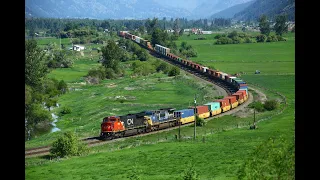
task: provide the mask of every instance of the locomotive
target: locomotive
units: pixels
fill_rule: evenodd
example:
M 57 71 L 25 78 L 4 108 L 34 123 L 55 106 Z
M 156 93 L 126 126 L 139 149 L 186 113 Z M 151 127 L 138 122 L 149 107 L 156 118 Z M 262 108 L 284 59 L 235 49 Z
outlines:
M 237 77 L 221 71 L 215 70 L 182 58 L 170 52 L 170 48 L 157 44 L 156 43 L 154 48 L 149 41 L 135 35 L 131 34 L 127 31 L 119 31 L 118 35 L 121 37 L 132 40 L 144 48 L 165 58 L 170 60 L 170 61 L 184 65 L 216 81 L 227 83 L 233 87 L 236 91 L 223 98 L 212 101 L 205 104 L 178 110 L 170 107 L 157 110 L 148 110 L 133 114 L 129 114 L 120 116 L 111 116 L 103 118 L 101 125 L 100 139 L 111 139 L 128 135 L 152 132 L 161 129 L 194 122 L 195 120 L 195 116 L 205 119 L 228 111 L 237 107 L 247 101 L 248 97 L 248 87 L 246 82 Z

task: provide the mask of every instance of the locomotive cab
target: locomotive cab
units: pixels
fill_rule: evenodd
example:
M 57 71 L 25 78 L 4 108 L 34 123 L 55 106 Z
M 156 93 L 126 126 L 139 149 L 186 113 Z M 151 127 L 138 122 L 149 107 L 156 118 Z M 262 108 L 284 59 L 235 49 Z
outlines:
M 124 123 L 121 120 L 120 122 L 120 118 L 116 116 L 112 116 L 110 117 L 106 117 L 104 118 L 102 123 L 101 124 L 101 130 L 100 137 L 105 138 L 112 138 L 116 136 L 123 136 L 125 131 Z

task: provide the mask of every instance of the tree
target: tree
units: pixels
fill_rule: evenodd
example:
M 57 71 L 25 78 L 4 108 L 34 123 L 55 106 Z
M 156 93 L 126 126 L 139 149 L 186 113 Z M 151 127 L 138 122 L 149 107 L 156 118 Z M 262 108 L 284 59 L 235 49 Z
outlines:
M 102 48 L 102 55 L 104 60 L 103 62 L 103 66 L 106 68 L 110 68 L 115 70 L 116 72 L 118 69 L 120 54 L 121 50 L 120 49 L 117 45 L 113 40 L 108 40 L 108 41 L 107 45 Z
M 269 35 L 271 30 L 270 25 L 270 24 L 267 19 L 267 16 L 263 14 L 259 19 L 259 25 L 261 34 L 263 34 L 267 36 Z
M 27 40 L 25 43 L 25 83 L 30 86 L 33 87 L 40 85 L 43 79 L 49 71 L 45 62 L 45 52 L 38 47 L 37 48 L 37 43 L 36 41 L 32 39 L 33 40 Z
M 288 25 L 286 24 L 287 20 L 287 16 L 285 15 L 278 15 L 276 18 L 276 23 L 274 27 L 274 29 L 276 33 L 276 35 L 278 35 L 282 36 L 282 34 L 288 32 Z
M 179 35 L 179 29 L 180 31 L 179 24 L 179 20 L 177 17 L 174 22 L 173 28 L 175 35 Z
M 152 34 L 151 40 L 151 44 L 153 45 L 158 44 L 162 45 L 166 45 L 166 41 L 168 37 L 166 32 L 163 32 L 160 28 L 156 28 Z
M 145 31 L 145 27 L 144 26 L 140 26 L 138 30 L 138 32 L 142 35 L 144 35 Z

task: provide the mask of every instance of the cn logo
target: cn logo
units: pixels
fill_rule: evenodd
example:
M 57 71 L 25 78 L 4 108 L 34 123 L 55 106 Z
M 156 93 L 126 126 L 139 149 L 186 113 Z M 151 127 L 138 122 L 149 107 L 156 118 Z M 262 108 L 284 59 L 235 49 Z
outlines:
M 127 119 L 127 123 L 128 125 L 132 125 L 133 123 L 133 119 Z

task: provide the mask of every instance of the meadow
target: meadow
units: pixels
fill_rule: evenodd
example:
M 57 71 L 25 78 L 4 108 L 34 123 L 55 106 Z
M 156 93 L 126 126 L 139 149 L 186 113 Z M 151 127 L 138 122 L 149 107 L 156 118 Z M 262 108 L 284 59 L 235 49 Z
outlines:
M 89 156 L 48 160 L 44 157 L 30 158 L 26 159 L 25 179 L 129 179 L 134 176 L 138 176 L 142 179 L 180 179 L 189 166 L 193 166 L 201 179 L 237 179 L 237 171 L 255 148 L 271 137 L 277 138 L 282 137 L 289 140 L 294 139 L 295 129 L 294 113 L 295 107 L 294 34 L 289 33 L 284 36 L 289 40 L 285 42 L 227 45 L 209 45 L 201 43 L 212 43 L 213 40 L 195 40 L 191 37 L 182 37 L 198 51 L 198 58 L 190 58 L 196 62 L 211 65 L 220 70 L 227 73 L 244 72 L 241 76 L 249 85 L 262 91 L 266 94 L 268 99 L 280 99 L 279 93 L 285 96 L 287 104 L 282 104 L 283 112 L 279 109 L 271 112 L 257 113 L 258 129 L 249 130 L 249 125 L 253 120 L 253 115 L 241 118 L 234 115 L 225 116 L 208 121 L 206 126 L 197 128 L 197 140 L 193 141 L 193 127 L 189 126 L 181 129 L 183 140 L 177 141 L 174 137 L 179 130 L 174 130 L 137 138 L 133 138 L 92 148 Z M 69 79 L 68 84 L 82 90 L 70 92 L 58 99 L 62 106 L 68 106 L 73 109 L 72 113 L 64 116 L 57 123 L 58 127 L 64 130 L 73 130 L 80 135 L 89 135 L 96 134 L 99 128 L 97 126 L 103 116 L 118 113 L 137 111 L 152 105 L 156 108 L 163 104 L 177 107 L 188 106 L 199 86 L 189 76 L 184 75 L 185 80 L 177 81 L 162 74 L 155 74 L 151 76 L 134 79 L 105 80 L 101 85 L 82 85 L 83 79 L 80 75 Z M 60 131 L 39 137 L 26 143 L 26 147 L 35 146 L 52 141 L 59 135 Z M 105 99 L 117 96 L 136 97 L 122 103 L 112 98 Z M 83 70 L 91 68 L 94 64 L 82 62 Z M 56 77 L 64 78 L 65 76 L 56 71 Z M 253 74 L 256 69 L 260 70 L 262 74 Z M 137 99 L 144 103 L 139 104 Z M 134 104 L 131 108 L 130 104 Z

